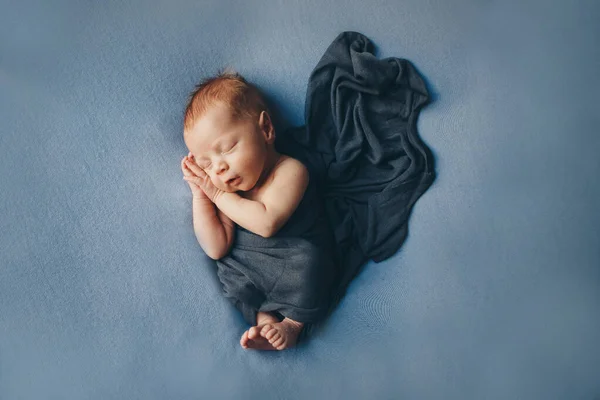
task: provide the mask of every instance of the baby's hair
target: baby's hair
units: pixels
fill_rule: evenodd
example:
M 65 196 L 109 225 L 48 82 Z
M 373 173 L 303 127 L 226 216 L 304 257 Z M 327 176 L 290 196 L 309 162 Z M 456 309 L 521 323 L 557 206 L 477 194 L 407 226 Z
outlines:
M 263 110 L 268 112 L 268 108 L 262 95 L 258 89 L 239 74 L 230 68 L 226 68 L 218 72 L 216 76 L 205 78 L 200 84 L 196 85 L 195 90 L 190 94 L 189 99 L 184 116 L 184 130 L 191 129 L 194 123 L 212 106 L 221 103 L 228 107 L 231 111 L 234 119 L 257 118 Z

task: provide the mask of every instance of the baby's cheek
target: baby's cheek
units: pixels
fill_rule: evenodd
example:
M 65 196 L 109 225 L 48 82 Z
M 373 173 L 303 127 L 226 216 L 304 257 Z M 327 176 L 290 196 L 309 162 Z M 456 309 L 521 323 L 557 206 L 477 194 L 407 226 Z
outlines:
M 238 172 L 247 172 L 252 169 L 253 163 L 253 159 L 250 155 L 250 157 L 246 157 L 240 156 L 236 161 L 236 166 L 240 171 Z
M 218 180 L 213 180 L 211 177 L 211 180 L 210 180 L 213 186 L 220 190 L 224 190 L 226 189 L 224 184 Z

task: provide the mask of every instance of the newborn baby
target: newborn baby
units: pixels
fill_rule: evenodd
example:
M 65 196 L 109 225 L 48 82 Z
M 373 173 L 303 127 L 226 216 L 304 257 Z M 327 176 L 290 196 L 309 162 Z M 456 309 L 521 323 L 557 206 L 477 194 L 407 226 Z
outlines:
M 262 237 L 259 247 L 270 246 L 269 238 L 276 236 L 291 218 L 301 202 L 309 184 L 309 172 L 301 161 L 277 151 L 275 147 L 275 130 L 266 104 L 258 90 L 238 74 L 227 72 L 205 80 L 192 94 L 184 116 L 184 141 L 190 153 L 181 162 L 182 171 L 193 195 L 193 225 L 198 242 L 209 257 L 221 261 L 236 245 L 236 229 Z M 308 239 L 289 239 L 300 240 L 297 247 L 306 249 L 310 262 L 301 262 L 290 268 L 285 258 L 296 257 L 291 253 L 284 252 L 272 259 L 279 260 L 270 270 L 266 265 L 246 265 L 237 267 L 242 256 L 218 264 L 218 273 L 226 295 L 242 312 L 252 327 L 242 334 L 240 344 L 244 349 L 281 350 L 294 346 L 305 323 L 312 322 L 317 314 L 312 312 L 325 300 L 311 293 L 322 293 L 325 286 L 315 289 L 314 285 L 326 285 L 328 281 L 316 268 L 325 270 L 329 264 L 319 262 L 323 252 L 314 249 Z M 305 308 L 288 306 L 296 303 L 308 304 Z M 251 299 L 246 293 L 256 293 Z M 286 278 L 286 273 L 294 276 Z
M 183 173 L 193 193 L 194 231 L 204 251 L 215 260 L 224 295 L 232 302 L 251 326 L 241 337 L 243 348 L 279 350 L 293 346 L 308 335 L 338 304 L 349 284 L 368 260 L 382 261 L 395 254 L 407 237 L 409 215 L 414 204 L 433 182 L 435 175 L 433 154 L 419 137 L 416 124 L 420 110 L 430 101 L 425 80 L 408 60 L 396 58 L 376 59 L 372 42 L 359 32 L 342 32 L 330 45 L 309 77 L 305 109 L 305 126 L 288 130 L 275 139 L 275 131 L 266 105 L 258 90 L 236 74 L 226 73 L 204 81 L 193 93 L 185 113 L 184 140 L 191 153 L 182 161 Z

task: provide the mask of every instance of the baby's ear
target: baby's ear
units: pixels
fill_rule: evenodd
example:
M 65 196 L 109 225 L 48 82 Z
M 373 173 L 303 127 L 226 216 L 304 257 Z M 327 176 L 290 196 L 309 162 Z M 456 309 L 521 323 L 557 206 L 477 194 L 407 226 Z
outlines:
M 259 125 L 268 143 L 273 143 L 275 138 L 275 132 L 273 124 L 269 115 L 267 111 L 262 111 L 259 117 Z

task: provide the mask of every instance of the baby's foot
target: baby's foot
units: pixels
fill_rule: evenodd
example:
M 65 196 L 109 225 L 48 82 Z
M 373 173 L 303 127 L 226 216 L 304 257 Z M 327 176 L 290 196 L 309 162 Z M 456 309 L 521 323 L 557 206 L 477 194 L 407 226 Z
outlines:
M 295 346 L 298 337 L 304 325 L 305 324 L 286 318 L 283 321 L 279 322 L 265 324 L 260 331 L 260 336 L 268 341 L 268 345 L 270 345 L 263 349 L 274 350 L 283 350 Z
M 266 350 L 274 350 L 268 341 L 259 334 L 265 324 L 278 323 L 278 319 L 273 315 L 269 313 L 263 312 L 258 312 L 256 325 L 245 331 L 241 338 L 240 342 L 241 346 L 245 349 L 252 348 Z

